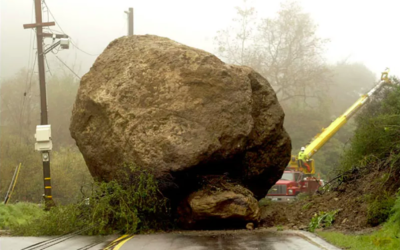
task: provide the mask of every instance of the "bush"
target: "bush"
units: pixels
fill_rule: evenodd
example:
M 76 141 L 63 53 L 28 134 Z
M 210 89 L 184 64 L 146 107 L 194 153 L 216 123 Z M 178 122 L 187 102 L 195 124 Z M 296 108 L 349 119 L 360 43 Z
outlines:
M 375 198 L 374 200 L 369 203 L 368 207 L 367 220 L 368 224 L 373 225 L 371 226 L 376 226 L 384 222 L 388 219 L 392 212 L 392 208 L 393 208 L 395 202 L 395 198 L 387 195 L 383 195 L 385 196 L 380 196 Z
M 164 229 L 170 226 L 170 219 L 169 215 L 170 211 L 167 198 L 163 197 L 158 188 L 157 183 L 152 174 L 133 165 L 126 165 L 118 176 L 118 181 L 96 183 L 88 205 L 87 200 L 83 200 L 79 203 L 70 205 L 53 207 L 50 211 L 35 219 L 27 223 L 20 225 L 16 225 L 12 228 L 14 234 L 21 235 L 58 235 L 72 232 L 78 230 L 84 230 L 84 234 L 110 234 L 117 230 L 119 233 L 135 233 L 141 231 L 155 230 Z

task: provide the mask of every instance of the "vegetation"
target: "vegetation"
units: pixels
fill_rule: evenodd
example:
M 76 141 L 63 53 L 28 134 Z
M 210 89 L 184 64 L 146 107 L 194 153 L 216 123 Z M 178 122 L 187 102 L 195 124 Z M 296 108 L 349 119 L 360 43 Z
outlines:
M 317 233 L 318 235 L 324 238 L 331 243 L 335 245 L 344 249 L 370 250 L 396 250 L 400 248 L 400 242 L 398 239 L 390 237 L 386 233 L 382 232 L 364 235 L 360 235 L 346 234 L 338 232 L 332 232 L 322 231 Z
M 6 230 L 10 229 L 10 227 L 22 225 L 27 223 L 33 219 L 38 218 L 44 214 L 44 211 L 42 207 L 38 205 L 30 203 L 20 203 L 8 205 L 0 204 L 0 230 Z
M 0 134 L 2 139 L 0 142 L 0 155 L 1 159 L 0 166 L 0 194 L 4 197 L 5 195 L 17 164 L 21 161 L 22 165 L 21 170 L 13 193 L 10 202 L 26 202 L 41 203 L 43 191 L 43 180 L 41 155 L 33 150 L 34 144 L 34 140 L 29 140 L 31 143 L 20 143 L 18 136 L 9 133 L 8 129 L 1 129 Z M 76 147 L 69 146 L 67 147 L 60 147 L 52 152 L 51 171 L 52 178 L 53 196 L 57 204 L 64 204 L 76 202 L 83 192 L 88 192 L 91 188 L 93 182 L 82 156 Z
M 335 219 L 335 215 L 340 211 L 337 210 L 333 210 L 335 211 L 325 212 L 322 211 L 317 214 L 314 215 L 309 224 L 308 229 L 310 232 L 314 232 L 316 228 L 327 228 L 331 226 Z
M 400 249 L 400 205 L 400 193 L 399 193 L 395 202 L 395 205 L 392 207 L 390 219 L 383 225 L 382 229 L 373 233 L 360 235 L 350 234 L 346 234 L 338 232 L 329 232 L 325 231 L 317 232 L 317 234 L 324 238 L 333 244 L 345 249 L 370 250 L 395 250 Z
M 395 198 L 393 196 L 386 193 L 379 196 L 374 197 L 372 201 L 369 202 L 368 209 L 367 219 L 368 223 L 372 226 L 376 226 L 381 224 L 385 222 L 390 216 L 392 212 L 392 206 L 393 208 L 395 202 Z
M 274 18 L 257 18 L 255 10 L 244 1 L 244 6 L 236 8 L 237 14 L 232 27 L 219 31 L 216 39 L 218 52 L 223 58 L 232 63 L 250 66 L 267 78 L 282 102 L 290 100 L 302 106 L 307 105 L 307 99 L 318 99 L 327 88 L 328 68 L 323 59 L 324 45 L 328 41 L 315 35 L 317 27 L 309 14 L 305 13 L 297 2 L 287 1 L 281 4 L 281 8 Z
M 385 161 L 393 168 L 393 175 L 400 169 L 400 120 L 400 101 L 399 97 L 400 91 L 400 86 L 393 86 L 369 104 L 368 108 L 364 109 L 362 113 L 356 118 L 357 129 L 351 141 L 351 146 L 344 154 L 341 164 L 341 172 L 347 171 L 354 167 L 361 167 L 380 162 Z M 395 78 L 392 82 L 398 82 Z
M 115 181 L 104 183 L 95 183 L 91 197 L 76 204 L 70 204 L 63 206 L 59 206 L 52 208 L 49 212 L 43 213 L 23 223 L 19 223 L 9 224 L 14 235 L 60 235 L 72 232 L 79 231 L 85 234 L 111 234 L 116 231 L 122 233 L 134 233 L 142 231 L 157 230 L 164 229 L 171 226 L 170 221 L 168 200 L 162 196 L 157 187 L 157 183 L 151 174 L 142 170 L 135 166 L 129 165 L 124 168 L 119 175 L 119 182 Z
M 266 198 L 263 198 L 259 200 L 259 206 L 262 207 L 266 207 L 271 205 L 272 204 L 271 200 Z

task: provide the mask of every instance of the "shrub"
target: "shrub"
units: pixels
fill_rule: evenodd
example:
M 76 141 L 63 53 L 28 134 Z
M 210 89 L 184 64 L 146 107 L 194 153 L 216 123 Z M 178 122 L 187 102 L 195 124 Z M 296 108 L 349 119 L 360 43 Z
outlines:
M 324 228 L 330 227 L 333 223 L 335 219 L 336 214 L 340 211 L 338 210 L 333 210 L 335 211 L 325 212 L 322 211 L 317 214 L 314 215 L 309 224 L 308 229 L 310 232 L 314 232 L 316 228 L 326 227 Z
M 383 195 L 385 196 L 380 196 L 375 198 L 374 200 L 369 203 L 368 207 L 367 220 L 368 224 L 373 225 L 371 226 L 376 226 L 386 221 L 389 217 L 391 215 L 393 206 L 395 202 L 395 198 L 387 195 Z
M 15 225 L 12 229 L 14 234 L 21 235 L 58 235 L 72 232 L 78 230 L 83 230 L 82 233 L 89 234 L 110 234 L 117 230 L 119 233 L 135 233 L 139 231 L 158 230 L 170 226 L 169 210 L 168 200 L 161 193 L 158 188 L 157 183 L 152 174 L 131 164 L 125 166 L 121 172 L 117 174 L 118 182 L 114 181 L 98 183 L 93 187 L 94 191 L 88 201 L 83 199 L 79 203 L 63 206 L 58 206 L 53 208 L 48 212 L 37 218 L 27 223 L 20 225 Z

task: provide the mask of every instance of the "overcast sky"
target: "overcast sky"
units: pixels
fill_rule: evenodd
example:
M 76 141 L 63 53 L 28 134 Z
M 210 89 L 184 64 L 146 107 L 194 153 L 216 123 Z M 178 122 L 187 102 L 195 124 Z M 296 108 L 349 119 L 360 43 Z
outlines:
M 45 0 L 59 25 L 52 28 L 58 30 L 63 29 L 82 50 L 92 54 L 100 54 L 113 39 L 126 35 L 127 30 L 126 15 L 124 11 L 131 7 L 135 8 L 135 34 L 151 34 L 168 37 L 181 43 L 215 53 L 215 46 L 212 40 L 218 30 L 226 28 L 231 22 L 235 14 L 234 7 L 241 4 L 242 0 L 115 0 Z M 390 67 L 393 74 L 400 75 L 400 43 L 398 14 L 400 5 L 400 0 L 300 0 L 301 4 L 319 26 L 319 35 L 330 40 L 326 57 L 331 64 L 346 58 L 352 62 L 363 62 L 372 70 L 378 74 L 386 67 Z M 0 78 L 6 78 L 12 76 L 20 69 L 28 66 L 29 53 L 32 49 L 31 39 L 33 31 L 23 29 L 22 24 L 34 22 L 34 18 L 32 14 L 33 0 L 1 0 L 1 67 Z M 86 73 L 90 68 L 96 57 L 87 55 L 75 49 L 59 51 L 58 56 L 70 65 L 74 64 L 81 67 L 75 69 L 80 76 Z M 259 17 L 272 17 L 279 8 L 279 0 L 252 0 L 253 5 L 256 9 Z M 48 60 L 51 68 L 57 66 L 55 56 L 49 52 Z M 47 22 L 47 13 L 43 13 L 43 19 Z M 46 43 L 51 43 L 51 39 L 46 39 Z M 49 20 L 53 21 L 51 15 Z

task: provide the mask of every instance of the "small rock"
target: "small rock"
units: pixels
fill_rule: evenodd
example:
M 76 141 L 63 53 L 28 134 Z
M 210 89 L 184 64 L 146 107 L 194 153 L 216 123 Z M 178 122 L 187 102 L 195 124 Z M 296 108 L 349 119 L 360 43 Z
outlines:
M 254 198 L 252 193 L 247 189 L 243 187 L 239 188 L 228 183 L 224 183 L 226 190 L 222 190 L 210 192 L 210 185 L 205 185 L 201 191 L 194 192 L 182 201 L 177 210 L 179 216 L 178 221 L 181 227 L 188 229 L 194 229 L 203 222 L 208 220 L 232 220 L 244 222 L 243 224 L 250 221 L 255 222 L 260 222 L 260 210 L 257 199 Z M 220 221 L 219 224 L 224 223 Z
M 334 198 L 335 201 L 338 201 L 340 199 L 338 198 Z
M 254 228 L 254 223 L 247 223 L 246 225 L 246 229 L 251 230 L 255 229 Z
M 300 225 L 299 228 L 299 230 L 306 230 L 307 228 L 307 226 L 305 225 Z

